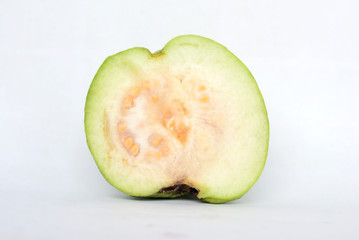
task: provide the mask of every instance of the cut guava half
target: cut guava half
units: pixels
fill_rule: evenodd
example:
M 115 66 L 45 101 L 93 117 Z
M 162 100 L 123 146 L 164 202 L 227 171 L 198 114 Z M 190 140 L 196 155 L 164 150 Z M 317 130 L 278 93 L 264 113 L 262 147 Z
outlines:
M 225 202 L 239 198 L 249 190 L 259 177 L 265 164 L 269 140 L 269 125 L 266 108 L 262 96 L 255 80 L 245 65 L 225 47 L 210 39 L 194 35 L 186 35 L 177 37 L 168 42 L 163 49 L 153 54 L 146 48 L 132 48 L 108 57 L 100 67 L 92 82 L 87 96 L 85 110 L 85 129 L 88 146 L 101 172 L 108 182 L 128 195 L 140 197 L 175 197 L 190 193 L 207 202 L 216 203 Z

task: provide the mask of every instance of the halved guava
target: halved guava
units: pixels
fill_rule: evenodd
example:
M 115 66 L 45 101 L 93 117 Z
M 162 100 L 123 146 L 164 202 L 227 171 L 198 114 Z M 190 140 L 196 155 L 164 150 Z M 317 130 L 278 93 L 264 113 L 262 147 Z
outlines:
M 194 35 L 186 35 L 177 37 L 168 42 L 162 50 L 153 54 L 146 48 L 132 48 L 109 57 L 104 61 L 93 80 L 87 95 L 85 110 L 85 128 L 88 146 L 101 172 L 110 184 L 129 195 L 141 197 L 174 197 L 190 193 L 207 202 L 219 203 L 237 199 L 247 192 L 260 176 L 266 160 L 269 138 L 269 124 L 265 105 L 255 80 L 244 64 L 226 48 L 212 40 Z

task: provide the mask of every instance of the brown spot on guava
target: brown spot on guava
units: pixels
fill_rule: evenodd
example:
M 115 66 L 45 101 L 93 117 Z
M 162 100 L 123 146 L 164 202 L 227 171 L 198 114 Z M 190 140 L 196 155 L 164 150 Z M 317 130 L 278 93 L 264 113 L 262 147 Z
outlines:
M 158 191 L 158 193 L 171 194 L 175 195 L 179 194 L 183 194 L 187 193 L 189 194 L 198 195 L 199 191 L 199 190 L 190 186 L 186 184 L 177 184 L 172 186 L 163 188 Z

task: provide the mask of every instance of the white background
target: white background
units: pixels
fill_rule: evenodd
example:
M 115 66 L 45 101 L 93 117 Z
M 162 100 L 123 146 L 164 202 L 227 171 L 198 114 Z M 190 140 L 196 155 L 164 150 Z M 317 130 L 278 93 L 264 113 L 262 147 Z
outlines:
M 118 1 L 2 1 L 0 3 L 0 144 L 1 151 L 0 182 L 0 239 L 224 239 L 358 239 L 359 203 L 359 113 L 359 31 L 358 2 L 354 0 L 326 1 L 312 0 L 290 1 L 281 0 L 211 1 L 182 0 L 178 1 Z M 271 129 L 270 147 L 266 166 L 260 179 L 242 199 L 222 205 L 205 204 L 193 199 L 159 200 L 141 200 L 126 196 L 109 185 L 100 174 L 86 146 L 83 122 L 85 98 L 91 81 L 102 61 L 108 56 L 134 46 L 147 47 L 153 52 L 163 47 L 167 41 L 181 34 L 197 34 L 211 38 L 225 45 L 247 65 L 257 80 L 267 105 Z

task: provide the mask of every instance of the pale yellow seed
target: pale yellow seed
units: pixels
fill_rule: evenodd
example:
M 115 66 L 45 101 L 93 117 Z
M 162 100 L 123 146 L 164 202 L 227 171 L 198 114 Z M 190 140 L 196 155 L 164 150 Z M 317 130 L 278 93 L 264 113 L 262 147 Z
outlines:
M 200 102 L 206 103 L 210 101 L 210 97 L 207 95 L 205 95 L 200 98 Z
M 152 143 L 153 146 L 157 146 L 161 141 L 163 139 L 159 136 L 158 136 L 154 138 L 151 143 Z
M 119 126 L 119 131 L 123 132 L 124 130 L 125 132 L 126 127 L 126 123 L 120 123 Z
M 125 142 L 125 146 L 128 148 L 130 148 L 134 143 L 133 139 L 131 138 L 127 138 Z
M 157 103 L 159 99 L 158 98 L 157 96 L 152 96 L 152 101 L 153 103 Z
M 199 86 L 198 90 L 201 91 L 203 91 L 207 89 L 204 85 L 200 85 L 202 86 Z
M 141 89 L 142 88 L 137 87 L 133 89 L 132 92 L 133 97 L 135 97 L 139 96 Z
M 161 154 L 158 150 L 155 154 L 155 156 L 157 159 L 161 158 Z
M 176 126 L 176 122 L 173 120 L 172 120 L 169 125 L 169 129 L 173 131 L 175 130 Z
M 126 99 L 125 97 L 124 103 L 124 107 L 128 108 L 132 107 L 133 103 L 133 101 L 132 97 L 127 97 Z
M 140 147 L 136 144 L 132 146 L 131 151 L 134 155 L 135 154 L 138 152 L 139 148 Z

